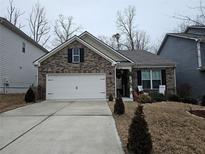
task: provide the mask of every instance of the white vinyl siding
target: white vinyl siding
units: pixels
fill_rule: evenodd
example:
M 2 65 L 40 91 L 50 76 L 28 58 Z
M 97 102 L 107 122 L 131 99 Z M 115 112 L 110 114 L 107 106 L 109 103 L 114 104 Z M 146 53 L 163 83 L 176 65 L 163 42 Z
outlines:
M 41 56 L 45 54 L 45 52 L 44 52 L 14 32 L 8 29 L 4 26 L 0 24 L 0 91 L 2 94 L 3 90 L 3 85 L 5 81 L 8 81 L 9 87 L 7 90 L 8 93 L 21 93 L 26 92 L 26 91 L 30 85 L 34 84 L 35 86 L 37 79 L 37 68 L 34 67 L 33 62 L 35 60 Z M 24 54 L 22 51 L 22 47 L 23 43 L 25 43 L 26 51 Z

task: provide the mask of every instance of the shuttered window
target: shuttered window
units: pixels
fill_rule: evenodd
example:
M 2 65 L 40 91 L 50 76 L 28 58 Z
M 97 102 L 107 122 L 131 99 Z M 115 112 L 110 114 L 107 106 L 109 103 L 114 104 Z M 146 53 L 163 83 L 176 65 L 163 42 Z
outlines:
M 150 70 L 143 70 L 141 74 L 142 76 L 142 84 L 144 89 L 150 89 L 151 88 L 151 84 L 150 80 L 151 78 L 150 74 Z
M 152 85 L 153 89 L 159 88 L 159 85 L 161 85 L 161 70 L 152 70 Z
M 78 48 L 73 48 L 72 53 L 72 62 L 75 63 L 79 63 L 80 61 L 80 49 Z
M 162 84 L 162 75 L 161 70 L 157 70 L 157 69 L 152 70 L 146 69 L 148 70 L 142 70 L 141 72 L 141 76 L 143 89 L 157 89 L 160 87 L 158 86 Z
M 68 49 L 68 63 L 77 63 L 84 62 L 84 48 L 71 48 L 73 49 Z

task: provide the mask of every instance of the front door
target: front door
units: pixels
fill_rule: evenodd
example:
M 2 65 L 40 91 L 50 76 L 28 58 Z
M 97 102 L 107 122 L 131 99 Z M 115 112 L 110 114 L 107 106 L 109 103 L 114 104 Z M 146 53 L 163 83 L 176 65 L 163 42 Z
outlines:
M 118 96 L 121 95 L 119 96 L 126 97 L 130 97 L 130 92 L 129 77 L 129 70 L 119 69 L 118 68 L 116 76 L 117 92 Z

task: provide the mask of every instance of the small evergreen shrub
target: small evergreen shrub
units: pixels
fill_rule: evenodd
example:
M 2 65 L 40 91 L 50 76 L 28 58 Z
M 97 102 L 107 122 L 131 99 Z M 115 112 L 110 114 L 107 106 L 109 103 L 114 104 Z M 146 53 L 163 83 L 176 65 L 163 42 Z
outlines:
M 204 94 L 201 101 L 201 105 L 204 106 L 205 106 L 205 96 Z
M 197 105 L 198 103 L 198 102 L 195 98 L 187 97 L 185 98 L 181 98 L 181 101 L 184 103 L 193 104 Z
M 113 95 L 111 93 L 109 96 L 109 101 L 113 101 Z
M 181 100 L 179 96 L 174 94 L 168 96 L 168 101 L 180 102 Z
M 26 93 L 25 96 L 25 102 L 35 102 L 35 95 L 33 89 L 30 87 Z
M 166 99 L 165 95 L 161 94 L 156 92 L 157 93 L 150 93 L 150 96 L 153 102 L 157 102 L 166 101 Z
M 139 94 L 138 100 L 137 98 L 138 103 L 144 103 L 142 104 L 147 103 L 152 103 L 152 100 L 150 96 L 149 95 L 141 94 L 140 96 Z
M 145 120 L 144 114 L 143 111 L 143 106 L 141 105 L 139 105 L 136 110 L 135 112 L 135 116 L 133 117 L 132 122 L 129 128 L 128 142 L 127 147 L 130 152 L 132 152 L 136 154 L 148 154 L 152 153 L 152 143 L 151 136 L 149 132 L 147 123 Z
M 117 97 L 119 98 L 116 98 L 114 106 L 114 114 L 121 115 L 125 113 L 125 107 L 123 101 L 121 97 Z

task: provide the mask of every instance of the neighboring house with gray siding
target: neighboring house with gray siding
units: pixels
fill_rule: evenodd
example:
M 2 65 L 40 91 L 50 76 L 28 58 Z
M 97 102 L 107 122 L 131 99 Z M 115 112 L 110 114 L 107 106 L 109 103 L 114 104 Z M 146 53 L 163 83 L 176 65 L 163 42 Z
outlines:
M 4 18 L 0 18 L 0 93 L 24 93 L 32 84 L 36 85 L 37 74 L 37 70 L 33 65 L 33 61 L 47 53 L 48 51 L 33 40 L 23 32 L 8 21 Z
M 161 57 L 168 58 L 173 61 L 176 62 L 176 78 L 177 86 L 179 86 L 183 84 L 187 84 L 191 86 L 192 90 L 192 95 L 197 98 L 199 98 L 203 95 L 205 94 L 205 27 L 194 26 L 188 27 L 184 33 L 167 33 L 159 49 L 158 53 Z

